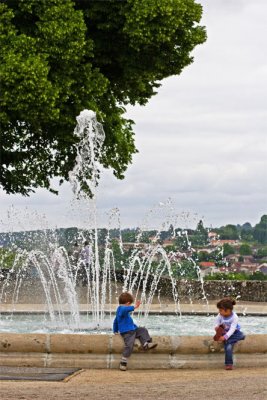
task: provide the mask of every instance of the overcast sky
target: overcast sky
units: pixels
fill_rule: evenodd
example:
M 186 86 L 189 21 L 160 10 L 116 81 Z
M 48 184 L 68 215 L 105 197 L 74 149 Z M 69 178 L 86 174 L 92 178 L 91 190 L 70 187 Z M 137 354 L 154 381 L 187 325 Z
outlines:
M 140 226 L 150 209 L 170 198 L 178 216 L 183 221 L 184 212 L 189 212 L 191 222 L 203 217 L 206 226 L 218 226 L 229 223 L 242 223 L 249 221 L 253 224 L 257 223 L 261 215 L 267 212 L 267 69 L 267 2 L 263 0 L 201 0 L 204 10 L 202 22 L 207 27 L 208 39 L 205 44 L 197 47 L 193 53 L 195 59 L 193 64 L 186 68 L 181 75 L 164 80 L 158 94 L 144 107 L 128 108 L 128 117 L 135 120 L 136 143 L 140 153 L 135 155 L 123 181 L 117 181 L 108 170 L 103 174 L 98 201 L 100 224 L 104 224 L 106 211 L 117 206 L 120 210 L 122 226 Z M 1 218 L 7 222 L 7 209 L 14 205 L 8 225 L 14 229 L 44 226 L 34 212 L 42 214 L 47 226 L 74 226 L 85 217 L 79 209 L 77 219 L 70 212 L 71 193 L 69 185 L 65 183 L 58 197 L 40 189 L 28 199 L 18 195 L 8 196 L 1 192 Z M 156 212 L 151 212 L 148 225 L 153 226 Z M 7 225 L 2 225 L 2 229 L 6 229 Z

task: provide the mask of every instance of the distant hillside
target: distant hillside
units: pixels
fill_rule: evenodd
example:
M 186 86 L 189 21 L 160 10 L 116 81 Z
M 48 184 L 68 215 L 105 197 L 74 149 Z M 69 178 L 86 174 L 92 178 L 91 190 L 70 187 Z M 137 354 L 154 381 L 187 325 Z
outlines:
M 82 244 L 84 240 L 92 240 L 94 233 L 88 230 L 80 230 L 74 226 L 69 228 L 64 228 L 44 230 L 26 231 L 7 233 L 0 233 L 0 247 L 5 247 L 16 246 L 30 250 L 37 247 L 40 248 L 47 247 L 52 243 L 69 248 L 76 242 Z M 212 228 L 212 232 L 216 233 L 221 240 L 240 240 L 244 242 L 258 243 L 260 245 L 267 244 L 267 215 L 263 215 L 258 223 L 253 227 L 248 221 L 242 225 L 234 225 L 230 224 L 217 228 Z M 121 234 L 122 241 L 128 243 L 133 243 L 137 241 L 148 243 L 156 240 L 160 243 L 170 239 L 176 238 L 176 243 L 184 241 L 184 229 L 180 228 L 174 228 L 171 224 L 169 229 L 164 231 L 158 232 L 154 230 L 140 232 L 140 228 L 126 228 L 121 230 L 117 229 L 113 229 L 109 231 L 110 239 L 119 239 Z M 198 246 L 205 245 L 208 241 L 208 234 L 210 230 L 204 226 L 201 220 L 197 225 L 196 229 L 188 229 L 186 234 L 193 246 Z M 99 244 L 104 244 L 106 238 L 107 230 L 100 228 L 98 231 Z

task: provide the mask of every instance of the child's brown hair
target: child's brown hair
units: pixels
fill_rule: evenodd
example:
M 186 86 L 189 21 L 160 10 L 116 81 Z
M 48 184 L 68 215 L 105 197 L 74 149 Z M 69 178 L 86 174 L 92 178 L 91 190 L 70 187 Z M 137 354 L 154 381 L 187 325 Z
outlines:
M 123 292 L 119 297 L 119 304 L 123 305 L 124 304 L 129 303 L 127 302 L 132 303 L 133 303 L 134 299 L 134 298 L 131 293 L 127 292 Z
M 227 297 L 222 299 L 217 303 L 217 307 L 218 309 L 222 309 L 226 310 L 228 309 L 233 310 L 233 307 L 236 303 L 237 302 L 233 299 L 229 297 Z

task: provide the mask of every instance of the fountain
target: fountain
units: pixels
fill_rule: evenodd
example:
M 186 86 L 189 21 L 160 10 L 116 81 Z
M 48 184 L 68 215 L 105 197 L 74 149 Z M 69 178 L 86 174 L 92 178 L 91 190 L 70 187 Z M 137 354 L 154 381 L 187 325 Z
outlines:
M 209 306 L 198 264 L 185 252 L 168 252 L 160 243 L 161 228 L 157 230 L 147 244 L 143 245 L 143 237 L 146 233 L 145 226 L 140 229 L 130 251 L 125 249 L 119 223 L 115 230 L 111 228 L 111 222 L 120 220 L 118 209 L 111 210 L 109 217 L 109 226 L 102 238 L 97 223 L 97 184 L 100 174 L 100 160 L 105 135 L 101 124 L 97 123 L 96 114 L 86 109 L 77 118 L 75 134 L 78 138 L 76 164 L 69 176 L 75 198 L 74 208 L 85 201 L 85 210 L 89 213 L 88 196 L 92 195 L 93 222 L 91 229 L 76 229 L 72 242 L 72 251 L 60 243 L 60 230 L 45 229 L 34 232 L 24 232 L 25 240 L 19 245 L 15 233 L 6 234 L 5 241 L 9 245 L 0 252 L 0 267 L 9 264 L 9 269 L 0 269 L 0 356 L 2 365 L 60 366 L 73 366 L 83 368 L 117 368 L 122 348 L 120 337 L 111 335 L 112 314 L 115 310 L 119 291 L 131 291 L 142 303 L 137 318 L 144 320 L 153 335 L 173 335 L 157 337 L 159 354 L 148 357 L 139 354 L 137 363 L 134 353 L 131 359 L 132 366 L 136 368 L 193 368 L 210 365 L 217 366 L 221 365 L 220 347 L 216 348 L 210 342 L 213 320 L 209 313 Z M 189 261 L 199 282 L 201 301 L 205 308 L 206 317 L 188 316 L 182 320 L 179 287 L 176 277 L 177 271 L 182 278 L 184 273 L 181 262 L 184 257 Z M 239 345 L 239 363 L 244 366 L 267 365 L 263 353 L 267 351 L 266 335 L 252 335 L 246 343 L 253 353 L 248 358 L 243 344 Z M 173 238 L 178 237 L 190 247 L 186 229 L 174 229 L 171 202 L 160 204 L 160 210 L 169 210 L 162 230 L 172 226 Z M 253 333 L 264 333 L 263 325 L 256 320 L 249 319 L 247 327 Z M 82 258 L 79 243 L 90 242 L 89 259 Z M 192 288 L 190 281 L 184 280 L 192 312 L 194 307 L 191 297 Z M 167 312 L 162 305 L 162 295 L 167 297 Z M 210 336 L 189 337 L 197 334 Z M 211 360 L 210 355 L 212 351 L 216 353 Z
M 75 208 L 81 201 L 89 202 L 88 194 L 94 196 L 92 203 L 94 223 L 93 229 L 89 231 L 91 251 L 89 261 L 86 265 L 82 259 L 69 253 L 64 246 L 59 246 L 55 231 L 47 230 L 39 232 L 39 242 L 43 245 L 27 251 L 24 244 L 21 248 L 16 245 L 11 246 L 10 253 L 16 253 L 13 262 L 6 276 L 1 278 L 0 295 L 0 304 L 11 301 L 14 313 L 25 282 L 30 281 L 29 268 L 33 277 L 33 284 L 41 283 L 40 289 L 44 295 L 45 310 L 48 314 L 51 322 L 62 327 L 66 322 L 66 313 L 68 313 L 68 325 L 77 330 L 81 327 L 80 310 L 78 297 L 79 279 L 81 272 L 85 275 L 83 279 L 86 290 L 86 303 L 84 307 L 91 316 L 95 326 L 102 326 L 107 312 L 111 315 L 112 309 L 112 304 L 117 302 L 118 283 L 117 275 L 120 279 L 120 290 L 133 292 L 142 302 L 142 306 L 138 314 L 144 317 L 148 316 L 155 295 L 160 303 L 160 292 L 159 285 L 163 277 L 167 280 L 173 302 L 175 314 L 181 314 L 178 289 L 173 274 L 174 269 L 182 269 L 179 261 L 172 260 L 172 254 L 168 254 L 159 243 L 160 229 L 155 235 L 151 243 L 144 248 L 140 246 L 144 229 L 140 229 L 130 255 L 126 261 L 121 261 L 120 271 L 117 271 L 113 249 L 113 240 L 110 236 L 110 229 L 108 229 L 101 250 L 102 254 L 100 258 L 96 205 L 97 197 L 97 182 L 100 175 L 100 160 L 105 136 L 102 126 L 97 120 L 94 112 L 84 109 L 77 118 L 77 125 L 74 133 L 78 140 L 76 147 L 76 162 L 74 168 L 69 174 L 69 179 L 74 195 Z M 116 239 L 121 257 L 124 253 L 124 247 L 121 237 L 119 225 Z M 203 299 L 207 302 L 199 269 L 195 262 L 191 260 L 202 286 Z M 119 219 L 119 210 L 115 209 L 110 212 L 109 220 Z M 77 230 L 77 237 L 81 243 L 86 240 L 85 232 Z M 1 254 L 3 264 L 10 255 L 8 251 Z M 178 233 L 188 241 L 186 230 Z M 187 255 L 181 253 L 181 258 Z M 166 205 L 170 208 L 169 200 Z M 165 204 L 160 203 L 161 209 Z

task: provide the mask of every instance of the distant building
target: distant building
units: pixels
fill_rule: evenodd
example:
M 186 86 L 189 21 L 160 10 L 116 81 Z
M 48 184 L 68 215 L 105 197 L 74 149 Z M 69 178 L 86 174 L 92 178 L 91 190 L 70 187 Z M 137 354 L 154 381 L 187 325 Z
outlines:
M 199 265 L 201 268 L 206 268 L 215 267 L 215 263 L 214 262 L 206 261 L 208 262 L 202 261 L 204 262 L 200 262 Z
M 251 274 L 257 271 L 259 266 L 260 265 L 255 263 L 251 264 L 247 263 L 242 263 L 241 267 L 240 268 L 240 272 L 244 272 L 248 274 Z
M 257 262 L 255 258 L 253 257 L 255 256 L 249 255 L 245 255 L 241 257 L 243 257 L 243 262 L 246 263 L 255 263 Z
M 175 239 L 166 239 L 165 241 L 164 239 L 162 246 L 164 247 L 173 246 L 175 243 Z
M 213 239 L 215 240 L 211 240 L 210 245 L 211 246 L 215 247 L 222 246 L 225 244 L 228 244 L 234 247 L 236 247 L 240 245 L 240 241 L 238 240 L 234 240 L 218 239 Z
M 266 275 L 267 275 L 267 263 L 262 263 L 264 264 L 260 264 L 257 270 L 260 272 L 261 272 Z
M 147 249 L 149 246 L 149 244 L 145 243 L 126 242 L 124 242 L 123 245 L 123 249 L 127 251 L 128 250 L 135 249 L 133 248 L 143 249 Z
M 215 232 L 212 231 L 208 232 L 208 238 L 210 239 L 214 239 L 218 238 L 218 234 Z
M 204 252 L 208 254 L 209 254 L 215 250 L 209 247 L 208 248 L 206 247 L 204 248 L 197 248 L 197 252 L 199 253 L 200 252 Z
M 250 274 L 257 271 L 259 264 L 254 262 L 254 263 L 239 262 L 235 262 L 229 267 L 229 271 L 234 272 L 243 272 L 247 274 Z
M 228 255 L 225 257 L 224 258 L 227 262 L 234 263 L 239 261 L 239 259 L 240 255 L 238 254 L 230 254 L 232 255 Z
M 224 258 L 226 261 L 231 263 L 240 261 L 241 259 L 243 263 L 247 263 L 250 264 L 255 263 L 258 261 L 251 255 L 247 255 L 243 256 L 239 254 L 231 254 L 224 257 Z
M 214 262 L 200 262 L 199 264 L 200 270 L 200 274 L 203 278 L 204 277 L 207 275 L 213 275 L 215 273 L 220 272 L 218 268 L 216 266 Z

